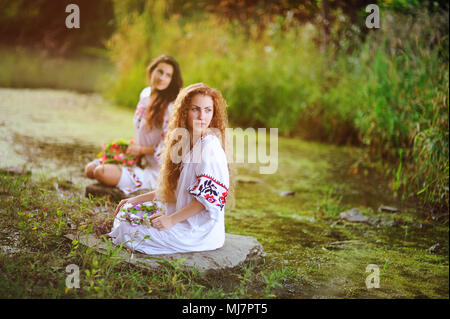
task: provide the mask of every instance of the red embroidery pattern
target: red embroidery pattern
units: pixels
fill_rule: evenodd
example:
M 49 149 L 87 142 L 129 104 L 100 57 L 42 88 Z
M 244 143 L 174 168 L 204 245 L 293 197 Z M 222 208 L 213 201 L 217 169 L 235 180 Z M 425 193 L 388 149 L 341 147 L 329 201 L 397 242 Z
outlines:
M 139 188 L 142 186 L 142 182 L 139 178 L 130 167 L 127 167 L 127 169 L 131 176 L 134 182 L 138 189 Z
M 197 177 L 197 184 L 188 192 L 191 194 L 198 197 L 198 196 L 202 197 L 210 203 L 213 204 L 223 210 L 225 205 L 228 192 L 228 188 L 224 186 L 224 185 L 213 178 L 207 175 L 201 175 Z
M 168 121 L 166 118 L 163 124 L 162 130 L 160 134 L 162 142 L 160 143 L 162 143 L 166 136 L 168 131 Z M 162 151 L 161 147 L 158 146 L 159 149 L 156 151 L 155 155 L 157 159 L 159 159 L 162 153 Z M 168 116 L 166 113 L 166 117 Z
M 137 107 L 136 111 L 135 116 L 140 116 L 138 115 L 142 114 L 143 111 L 145 107 L 144 106 L 141 106 Z

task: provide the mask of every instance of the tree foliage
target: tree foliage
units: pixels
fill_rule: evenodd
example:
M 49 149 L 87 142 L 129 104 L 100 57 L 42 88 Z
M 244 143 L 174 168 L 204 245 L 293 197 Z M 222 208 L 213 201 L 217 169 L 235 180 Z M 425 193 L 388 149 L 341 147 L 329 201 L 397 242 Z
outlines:
M 94 1 L 84 0 L 35 0 L 31 1 L 23 0 L 12 1 L 0 0 L 0 45 L 19 45 L 48 51 L 53 54 L 69 54 L 73 51 L 85 46 L 102 47 L 106 39 L 110 36 L 114 29 L 113 5 L 111 0 L 98 0 Z M 66 17 L 70 14 L 65 12 L 66 6 L 71 3 L 78 4 L 80 11 L 80 29 L 68 29 L 65 24 Z

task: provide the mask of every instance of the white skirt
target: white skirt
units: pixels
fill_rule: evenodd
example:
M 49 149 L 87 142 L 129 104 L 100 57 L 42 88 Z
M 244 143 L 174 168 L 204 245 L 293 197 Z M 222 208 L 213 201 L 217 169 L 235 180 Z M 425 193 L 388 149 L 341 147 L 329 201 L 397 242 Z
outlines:
M 121 166 L 122 170 L 121 176 L 119 181 L 116 186 L 120 189 L 127 195 L 134 192 L 142 189 L 146 189 L 151 190 L 156 189 L 157 185 L 157 181 L 159 173 L 159 169 L 155 169 L 150 167 L 143 169 L 137 166 L 128 167 L 126 166 Z

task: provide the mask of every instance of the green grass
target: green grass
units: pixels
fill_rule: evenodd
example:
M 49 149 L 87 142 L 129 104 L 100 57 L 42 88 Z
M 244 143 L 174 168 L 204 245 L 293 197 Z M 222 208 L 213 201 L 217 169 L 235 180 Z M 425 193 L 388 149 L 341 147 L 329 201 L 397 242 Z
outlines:
M 324 159 L 328 153 L 337 154 L 337 149 L 324 149 L 317 144 L 301 143 L 288 139 L 282 139 L 280 145 L 280 169 L 276 175 L 263 176 L 265 184 L 236 184 L 236 206 L 227 210 L 226 229 L 228 233 L 254 236 L 262 244 L 267 255 L 261 264 L 244 264 L 239 269 L 223 272 L 218 276 L 204 276 L 194 270 L 185 270 L 180 262 L 167 263 L 158 271 L 145 270 L 118 261 L 117 255 L 121 248 L 110 245 L 106 255 L 63 237 L 66 232 L 89 232 L 101 235 L 109 231 L 112 220 L 112 212 L 116 204 L 104 199 L 84 198 L 82 186 L 69 182 L 64 178 L 55 178 L 44 175 L 20 176 L 0 175 L 0 245 L 20 249 L 20 253 L 0 254 L 0 266 L 2 277 L 0 284 L 0 295 L 5 298 L 303 298 L 313 297 L 352 298 L 376 297 L 395 298 L 425 295 L 431 298 L 448 298 L 448 226 L 423 221 L 417 217 L 417 213 L 402 206 L 402 214 L 393 217 L 398 226 L 379 227 L 340 222 L 336 213 L 356 205 L 367 215 L 379 217 L 371 208 L 361 205 L 362 201 L 345 204 L 335 195 L 339 193 L 346 197 L 352 190 L 361 188 L 361 181 L 355 186 L 348 179 L 342 189 L 343 179 L 335 179 Z M 298 176 L 307 167 L 318 174 L 304 175 L 305 183 L 324 185 L 316 188 L 296 188 L 296 196 L 282 197 L 277 194 L 278 188 L 289 189 L 296 184 L 293 172 Z M 364 285 L 366 265 L 373 262 L 383 269 L 380 290 L 367 290 Z M 66 265 L 77 264 L 80 269 L 80 288 L 65 290 Z M 336 250 L 325 249 L 329 242 L 356 240 L 363 242 L 363 246 L 351 246 Z M 437 242 L 441 243 L 441 250 L 434 254 L 428 252 L 428 248 Z M 243 165 L 238 167 L 239 172 L 253 176 L 252 169 Z M 288 160 L 287 153 L 305 160 L 293 162 Z M 379 193 L 378 202 L 385 200 Z M 341 161 L 347 156 L 344 150 Z
M 28 176 L 11 176 L 1 174 L 0 179 L 2 201 L 0 207 L 2 213 L 0 221 L 2 232 L 1 242 L 2 248 L 8 246 L 20 249 L 20 254 L 1 253 L 0 258 L 0 267 L 3 277 L 0 283 L 0 295 L 4 298 L 170 298 L 223 298 L 246 297 L 246 289 L 242 288 L 239 280 L 231 280 L 228 287 L 223 285 L 222 280 L 207 279 L 195 270 L 183 270 L 180 262 L 167 263 L 158 271 L 148 271 L 119 262 L 116 256 L 121 247 L 114 247 L 108 240 L 109 248 L 106 255 L 99 254 L 90 248 L 84 247 L 75 240 L 71 242 L 61 235 L 68 232 L 93 232 L 99 235 L 103 231 L 96 226 L 112 220 L 112 215 L 100 217 L 95 215 L 96 210 L 106 206 L 111 212 L 115 204 L 102 199 L 90 199 L 77 196 L 77 186 L 65 185 L 64 180 L 52 179 L 48 180 L 34 179 Z M 80 268 L 80 289 L 65 289 L 66 265 L 75 264 Z M 263 297 L 270 293 L 276 279 L 273 274 L 264 271 L 262 283 L 266 285 L 259 293 L 258 297 Z M 257 268 L 253 265 L 250 272 L 247 265 L 243 268 L 245 278 L 254 284 L 255 275 L 251 272 Z M 57 199 L 54 183 L 58 183 L 61 190 L 64 186 L 63 199 Z M 239 277 L 239 270 L 236 274 L 230 273 L 229 278 Z M 13 239 L 8 236 L 14 233 L 20 234 Z

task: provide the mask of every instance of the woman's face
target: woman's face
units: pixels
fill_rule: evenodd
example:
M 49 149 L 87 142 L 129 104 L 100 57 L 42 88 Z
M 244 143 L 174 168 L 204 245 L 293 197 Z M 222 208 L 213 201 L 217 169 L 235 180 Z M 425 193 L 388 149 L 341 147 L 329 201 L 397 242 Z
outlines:
M 199 136 L 203 134 L 209 126 L 213 117 L 214 113 L 214 103 L 212 97 L 208 95 L 197 94 L 192 97 L 191 103 L 188 110 L 188 127 L 191 134 Z
M 152 73 L 150 81 L 150 86 L 160 91 L 165 90 L 170 84 L 172 79 L 173 73 L 173 69 L 172 65 L 162 62 L 161 61 L 156 67 Z

